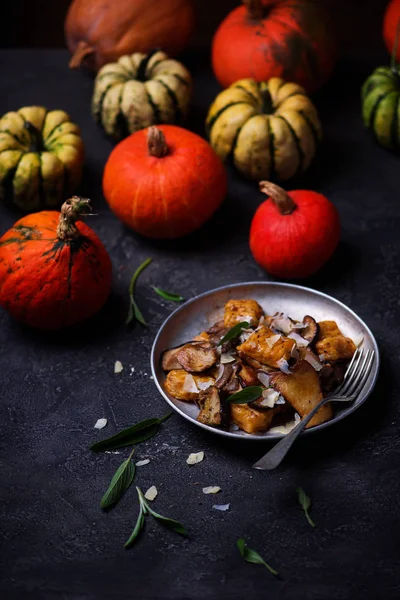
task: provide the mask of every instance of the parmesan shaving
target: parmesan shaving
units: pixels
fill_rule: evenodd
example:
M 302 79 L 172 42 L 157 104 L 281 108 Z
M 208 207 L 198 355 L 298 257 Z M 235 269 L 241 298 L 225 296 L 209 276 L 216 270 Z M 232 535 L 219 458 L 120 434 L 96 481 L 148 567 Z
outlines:
M 196 384 L 199 390 L 205 390 L 209 388 L 214 382 L 214 380 L 210 378 L 211 379 L 209 379 L 205 381 L 198 381 L 197 384 L 195 383 Z
M 149 459 L 146 459 L 136 462 L 136 466 L 139 467 L 149 464 L 150 460 Z
M 228 504 L 220 505 L 213 505 L 212 508 L 221 511 L 225 511 L 229 510 L 230 506 L 229 502 Z
M 187 374 L 185 377 L 183 384 L 183 391 L 190 393 L 195 393 L 195 394 L 199 393 L 199 390 L 193 377 L 191 374 Z
M 227 364 L 232 362 L 235 361 L 235 356 L 234 356 L 230 353 L 223 353 L 221 354 L 220 363 L 223 364 Z
M 310 342 L 302 337 L 298 334 L 295 332 L 291 332 L 288 336 L 288 338 L 293 339 L 296 343 L 296 344 L 299 348 L 308 346 Z
M 158 492 L 157 488 L 153 485 L 148 489 L 144 495 L 145 499 L 151 501 L 155 500 L 158 494 Z
M 94 426 L 94 428 L 95 428 L 99 430 L 104 428 L 107 424 L 107 422 L 108 422 L 106 418 L 101 418 L 97 420 Z
M 121 373 L 122 372 L 124 367 L 123 367 L 122 363 L 118 360 L 115 362 L 114 369 L 114 373 L 117 374 Z
M 275 335 L 271 336 L 266 338 L 265 340 L 267 344 L 271 349 L 275 344 L 281 337 L 280 333 Z
M 187 459 L 186 462 L 187 464 L 192 465 L 196 464 L 204 460 L 204 451 L 201 451 L 197 453 L 191 453 Z
M 286 435 L 291 431 L 297 426 L 301 419 L 299 414 L 295 412 L 294 419 L 283 425 L 270 428 L 269 431 L 271 433 Z
M 262 394 L 263 400 L 258 403 L 258 406 L 263 407 L 273 408 L 275 404 L 279 398 L 279 393 L 273 389 L 269 388 L 270 389 L 263 390 Z
M 204 494 L 215 494 L 221 491 L 221 488 L 218 486 L 207 486 L 209 487 L 204 487 L 203 490 L 202 490 Z

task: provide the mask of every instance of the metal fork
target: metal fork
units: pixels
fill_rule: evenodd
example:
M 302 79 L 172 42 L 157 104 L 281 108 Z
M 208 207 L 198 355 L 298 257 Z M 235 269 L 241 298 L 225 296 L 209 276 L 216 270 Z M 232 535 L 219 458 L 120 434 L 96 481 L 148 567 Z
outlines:
M 268 452 L 257 462 L 252 467 L 261 470 L 273 470 L 280 464 L 296 440 L 319 409 L 329 402 L 352 402 L 358 396 L 364 385 L 370 373 L 376 353 L 372 350 L 365 351 L 359 347 L 356 350 L 344 376 L 343 382 L 339 385 L 337 389 L 326 397 L 309 413 L 300 421 L 298 425 L 283 438 Z

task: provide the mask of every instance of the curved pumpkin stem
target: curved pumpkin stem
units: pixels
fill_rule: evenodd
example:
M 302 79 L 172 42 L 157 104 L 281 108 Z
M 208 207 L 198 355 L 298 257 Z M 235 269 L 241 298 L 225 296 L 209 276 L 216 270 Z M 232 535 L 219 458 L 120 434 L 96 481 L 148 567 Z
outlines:
M 73 197 L 65 201 L 61 208 L 61 213 L 56 233 L 58 238 L 64 241 L 73 239 L 79 236 L 80 232 L 76 226 L 76 221 L 80 219 L 80 217 L 90 214 L 91 210 L 89 199 L 76 196 Z
M 82 65 L 82 63 L 86 57 L 94 53 L 94 49 L 86 42 L 82 40 L 78 44 L 76 49 L 69 62 L 69 68 L 73 69 L 78 68 Z
M 159 158 L 165 156 L 169 153 L 169 149 L 164 136 L 163 132 L 155 126 L 151 126 L 148 130 L 147 139 L 148 149 L 149 155 Z
M 298 207 L 295 203 L 286 192 L 282 188 L 275 184 L 271 182 L 265 181 L 261 181 L 259 184 L 260 191 L 264 193 L 269 196 L 277 208 L 281 215 L 289 215 Z
M 264 7 L 262 3 L 262 0 L 243 0 L 243 2 L 245 6 L 246 7 L 250 18 L 254 20 L 261 20 L 264 14 Z

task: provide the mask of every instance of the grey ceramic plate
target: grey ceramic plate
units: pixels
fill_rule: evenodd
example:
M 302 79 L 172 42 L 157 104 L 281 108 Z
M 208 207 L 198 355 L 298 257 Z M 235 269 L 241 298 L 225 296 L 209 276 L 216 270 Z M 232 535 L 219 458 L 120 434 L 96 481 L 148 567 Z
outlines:
M 196 420 L 198 409 L 195 404 L 177 400 L 164 391 L 165 375 L 160 366 L 161 355 L 164 350 L 181 344 L 189 340 L 222 317 L 225 303 L 230 299 L 241 299 L 248 298 L 255 299 L 263 308 L 266 314 L 273 314 L 278 311 L 286 313 L 296 320 L 301 320 L 305 314 L 311 314 L 317 321 L 326 320 L 335 320 L 343 333 L 353 339 L 357 345 L 363 339 L 363 348 L 375 350 L 376 356 L 370 375 L 356 401 L 349 406 L 336 405 L 334 418 L 330 421 L 307 430 L 303 435 L 322 430 L 332 425 L 353 412 L 367 399 L 375 384 L 379 368 L 379 353 L 376 341 L 372 333 L 365 323 L 349 308 L 337 300 L 321 292 L 295 285 L 270 282 L 251 282 L 225 286 L 202 294 L 190 300 L 173 312 L 162 325 L 155 339 L 151 354 L 151 367 L 154 380 L 160 392 L 171 407 L 183 417 L 201 427 L 221 436 L 257 441 L 271 439 L 280 439 L 284 435 L 276 433 L 248 434 L 242 431 L 227 431 L 202 424 Z

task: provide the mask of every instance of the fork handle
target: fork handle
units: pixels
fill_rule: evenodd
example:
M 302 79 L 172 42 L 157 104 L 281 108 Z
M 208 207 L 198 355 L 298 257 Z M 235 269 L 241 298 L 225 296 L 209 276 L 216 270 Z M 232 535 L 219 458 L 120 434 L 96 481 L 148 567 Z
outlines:
M 294 429 L 287 434 L 269 451 L 257 462 L 253 466 L 253 468 L 261 470 L 273 470 L 280 464 L 298 437 L 321 407 L 335 399 L 334 397 L 328 397 L 323 399 L 320 403 L 305 416 Z

